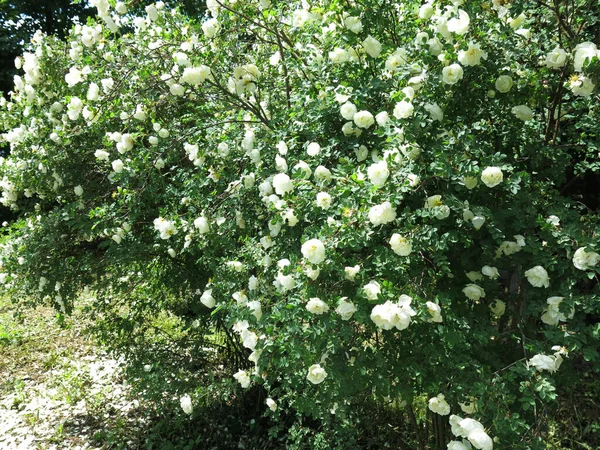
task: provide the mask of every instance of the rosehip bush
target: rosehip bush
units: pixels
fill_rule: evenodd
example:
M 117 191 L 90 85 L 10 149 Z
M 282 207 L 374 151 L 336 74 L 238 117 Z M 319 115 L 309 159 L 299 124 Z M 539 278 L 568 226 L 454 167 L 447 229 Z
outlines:
M 545 448 L 548 410 L 582 364 L 597 372 L 600 324 L 598 201 L 580 182 L 599 178 L 599 15 L 590 2 L 476 1 L 321 1 L 301 2 L 207 0 L 207 16 L 193 21 L 159 3 L 147 6 L 145 16 L 134 17 L 123 2 L 93 0 L 99 17 L 74 28 L 66 43 L 37 33 L 28 52 L 14 62 L 23 71 L 0 115 L 11 154 L 2 160 L 2 203 L 18 212 L 20 219 L 9 225 L 2 255 L 2 285 L 16 297 L 49 302 L 66 315 L 84 288 L 96 296 L 91 311 L 125 348 L 152 330 L 152 319 L 161 312 L 177 319 L 185 331 L 170 349 L 175 369 L 192 359 L 201 361 L 216 344 L 208 335 L 219 332 L 235 356 L 223 370 L 245 390 L 260 385 L 267 393 L 272 418 L 292 411 L 324 421 L 352 415 L 357 402 L 403 405 L 425 449 L 431 429 L 438 448 Z M 192 411 L 195 398 L 185 397 L 185 413 Z M 421 426 L 433 417 L 434 427 Z

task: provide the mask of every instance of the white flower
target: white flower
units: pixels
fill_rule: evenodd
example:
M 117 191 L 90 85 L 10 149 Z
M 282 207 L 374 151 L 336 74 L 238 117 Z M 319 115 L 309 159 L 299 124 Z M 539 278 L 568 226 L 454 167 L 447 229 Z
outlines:
M 432 103 L 434 104 L 427 104 L 423 107 L 429 114 L 432 120 L 437 121 L 442 121 L 444 116 L 443 112 L 439 105 L 436 103 Z
M 408 56 L 406 50 L 401 48 L 397 48 L 388 58 L 385 64 L 386 70 L 393 71 L 397 70 L 408 62 Z
M 467 414 L 473 414 L 476 410 L 476 404 L 474 401 L 470 401 L 470 403 L 462 403 L 460 402 L 458 403 L 462 411 Z
M 242 388 L 248 388 L 250 385 L 251 380 L 250 379 L 248 372 L 244 370 L 241 370 L 232 376 L 241 384 Z
M 502 300 L 496 299 L 489 305 L 489 308 L 493 314 L 497 317 L 501 317 L 504 313 L 506 308 L 506 304 Z
M 485 265 L 481 270 L 482 274 L 490 278 L 491 279 L 496 279 L 500 276 L 497 268 L 495 267 Z
M 78 196 L 82 196 L 83 194 L 83 189 L 81 185 L 79 185 L 74 187 L 74 193 Z
M 107 151 L 100 149 L 95 151 L 94 155 L 97 159 L 102 160 L 108 161 L 110 156 L 110 155 Z
M 558 69 L 564 67 L 568 59 L 568 55 L 566 51 L 561 48 L 557 46 L 556 48 L 546 55 L 544 63 L 548 68 L 554 69 Z
M 485 297 L 485 291 L 479 286 L 475 284 L 467 284 L 467 285 L 463 290 L 463 292 L 469 300 L 478 301 L 482 298 Z
M 429 2 L 424 4 L 419 8 L 418 17 L 422 19 L 426 20 L 432 17 L 435 11 L 431 3 L 430 4 Z
M 342 317 L 340 318 L 345 321 L 349 320 L 356 311 L 355 305 L 351 302 L 346 301 L 348 297 L 342 297 L 339 302 L 335 312 Z
M 455 63 L 450 65 L 443 68 L 442 73 L 442 81 L 446 84 L 452 85 L 456 83 L 463 78 L 463 69 L 459 64 Z
M 315 280 L 319 277 L 320 273 L 320 269 L 318 268 L 314 269 L 311 265 L 307 265 L 309 266 L 306 266 L 304 271 L 308 278 Z
M 368 111 L 358 111 L 353 117 L 354 122 L 359 128 L 368 129 L 373 125 L 375 121 L 373 115 Z
M 447 27 L 448 31 L 452 32 L 459 35 L 464 35 L 467 31 L 469 27 L 470 23 L 470 18 L 468 14 L 463 9 L 458 9 L 459 18 L 454 18 L 450 19 L 447 23 Z
M 465 441 L 462 442 L 458 441 L 450 441 L 447 446 L 447 450 L 468 450 L 472 449 L 472 447 L 469 442 Z
M 547 355 L 537 354 L 528 361 L 528 365 L 535 367 L 540 372 L 545 370 L 551 372 L 556 372 L 559 368 L 563 360 L 559 353 L 552 356 Z
M 487 53 L 477 44 L 469 42 L 467 51 L 462 50 L 458 52 L 458 60 L 462 65 L 467 66 L 475 66 L 480 64 L 482 59 L 487 59 Z
M 312 142 L 308 145 L 307 150 L 307 154 L 310 156 L 315 156 L 319 154 L 321 149 L 321 148 L 319 144 L 315 142 Z
M 289 291 L 294 288 L 296 283 L 293 275 L 284 275 L 280 270 L 276 277 L 276 286 L 283 292 Z
M 329 306 L 324 302 L 318 298 L 310 298 L 310 299 L 306 305 L 306 309 L 313 314 L 320 315 L 329 311 Z
M 586 42 L 578 44 L 575 48 L 574 65 L 574 70 L 577 72 L 581 72 L 586 61 L 591 59 L 598 54 L 598 50 L 596 45 L 591 42 Z
M 480 272 L 472 271 L 471 271 L 466 273 L 467 278 L 472 282 L 483 280 L 483 276 Z
M 346 102 L 340 106 L 340 113 L 344 119 L 349 120 L 353 120 L 354 116 L 357 112 L 357 108 L 353 103 L 349 102 Z
M 83 81 L 82 72 L 75 67 L 71 67 L 68 74 L 66 74 L 64 78 L 67 83 L 68 87 L 72 87 L 79 83 Z
M 294 187 L 293 182 L 287 174 L 283 173 L 278 173 L 273 177 L 272 184 L 275 191 L 278 195 L 284 195 L 289 192 L 293 191 Z
M 533 111 L 528 106 L 524 105 L 520 105 L 513 107 L 511 111 L 517 118 L 524 121 L 528 121 L 533 119 Z
M 399 330 L 404 330 L 410 325 L 411 319 L 416 313 L 410 306 L 412 298 L 403 294 L 400 297 L 397 303 L 395 303 L 388 301 L 382 305 L 376 305 L 371 312 L 370 317 L 377 327 L 385 330 L 389 330 L 395 327 Z
M 212 291 L 210 288 L 202 293 L 200 300 L 202 304 L 209 308 L 214 308 L 214 307 L 216 303 L 214 298 L 212 295 Z
M 509 92 L 513 85 L 513 81 L 511 77 L 508 75 L 501 75 L 496 79 L 495 84 L 495 88 L 501 93 L 505 93 Z
M 369 35 L 362 43 L 363 47 L 367 54 L 373 58 L 377 58 L 381 52 L 382 48 L 380 42 L 376 39 Z
M 520 235 L 514 235 L 513 237 L 517 243 L 520 247 L 524 247 L 526 245 L 524 236 Z
M 433 412 L 440 415 L 444 416 L 450 414 L 450 405 L 446 402 L 444 394 L 439 394 L 435 397 L 429 399 L 428 404 L 428 408 Z
M 350 281 L 353 281 L 360 270 L 360 265 L 356 265 L 352 267 L 345 267 L 344 272 L 345 270 L 345 278 Z
M 600 261 L 600 256 L 598 253 L 591 251 L 586 251 L 586 247 L 581 247 L 576 250 L 573 257 L 573 263 L 576 268 L 580 270 L 588 270 L 592 267 L 596 266 Z
M 113 169 L 116 173 L 120 173 L 123 171 L 124 167 L 124 163 L 119 159 L 112 161 L 111 165 Z
M 399 234 L 395 232 L 390 239 L 389 243 L 393 251 L 397 254 L 401 256 L 408 256 L 412 251 L 412 247 L 410 241 Z
M 414 110 L 414 106 L 409 102 L 403 100 L 395 104 L 393 112 L 394 117 L 398 119 L 404 119 L 409 117 L 413 115 Z
M 156 230 L 160 232 L 161 239 L 169 239 L 173 235 L 177 233 L 177 231 L 173 222 L 160 217 L 153 221 L 154 226 Z
M 375 119 L 378 125 L 381 126 L 385 126 L 389 120 L 389 116 L 387 112 L 386 111 L 382 111 L 375 116 Z
M 376 281 L 372 280 L 367 285 L 363 286 L 363 291 L 365 295 L 368 299 L 372 301 L 377 300 L 378 296 L 381 292 L 380 284 Z
M 396 216 L 396 212 L 389 202 L 384 202 L 384 203 L 371 207 L 368 214 L 368 217 L 371 223 L 376 226 L 386 224 L 395 220 Z
M 549 288 L 549 277 L 547 271 L 541 266 L 535 266 L 524 273 L 528 281 L 532 286 L 537 287 L 542 287 Z
M 266 404 L 269 409 L 274 412 L 277 410 L 278 406 L 276 402 L 271 398 L 267 398 L 266 400 Z
M 541 317 L 541 321 L 549 325 L 558 325 L 559 321 L 565 322 L 573 317 L 575 313 L 575 311 L 572 307 L 568 315 L 566 315 L 560 311 L 560 305 L 564 299 L 563 297 L 551 297 L 546 300 L 548 305 L 545 309 Z
M 202 29 L 204 34 L 208 39 L 212 38 L 216 35 L 220 28 L 220 25 L 217 19 L 213 18 L 211 18 L 203 23 L 202 25 Z
M 344 19 L 344 26 L 354 33 L 357 34 L 361 32 L 363 27 L 360 17 L 350 16 L 349 16 Z
M 488 167 L 481 173 L 481 179 L 484 184 L 490 188 L 492 188 L 500 184 L 503 180 L 503 173 L 499 167 Z
M 580 74 L 571 76 L 570 80 L 568 85 L 574 95 L 579 96 L 586 97 L 590 96 L 593 91 L 595 86 L 591 79 L 583 75 Z
M 331 195 L 325 192 L 319 192 L 316 197 L 316 202 L 317 206 L 325 210 L 329 209 L 331 207 L 332 201 Z
M 349 60 L 349 56 L 348 52 L 344 49 L 338 47 L 328 53 L 329 59 L 335 64 L 341 64 L 346 62 Z
M 320 240 L 315 238 L 307 241 L 302 245 L 301 250 L 303 255 L 307 260 L 313 264 L 317 265 L 325 260 L 325 249 L 324 245 Z
M 384 185 L 389 175 L 388 167 L 386 161 L 382 159 L 382 160 L 369 166 L 367 172 L 369 179 L 374 186 L 380 187 Z
M 431 319 L 429 319 L 433 322 L 439 323 L 443 322 L 443 319 L 441 315 L 441 307 L 437 304 L 430 301 L 429 300 L 426 304 L 428 313 L 431 315 Z
M 463 178 L 463 182 L 466 188 L 470 190 L 474 189 L 477 185 L 478 183 L 478 179 L 475 177 L 469 176 L 467 176 Z
M 198 67 L 187 67 L 185 68 L 179 82 L 189 84 L 193 86 L 199 85 L 207 79 L 211 77 L 211 70 L 207 65 L 202 65 Z
M 248 297 L 245 295 L 244 291 L 236 291 L 236 292 L 232 294 L 232 298 L 236 301 L 237 304 L 242 306 L 246 305 L 248 301 Z
M 470 442 L 476 449 L 483 450 L 493 450 L 493 441 L 487 433 L 482 429 L 477 428 L 473 430 L 469 433 L 467 437 Z
M 311 383 L 315 384 L 319 384 L 324 381 L 327 376 L 327 372 L 318 364 L 314 364 L 308 368 L 307 378 Z
M 180 404 L 183 411 L 187 414 L 192 414 L 193 411 L 193 407 L 191 399 L 189 395 L 185 393 L 180 399 Z

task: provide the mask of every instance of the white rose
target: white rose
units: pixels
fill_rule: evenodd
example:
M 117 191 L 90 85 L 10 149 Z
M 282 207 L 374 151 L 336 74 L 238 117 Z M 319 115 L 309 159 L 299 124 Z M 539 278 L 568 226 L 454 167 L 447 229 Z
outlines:
M 389 202 L 387 201 L 381 204 L 373 206 L 369 211 L 368 216 L 371 223 L 376 226 L 386 224 L 395 220 L 396 216 L 396 212 Z
M 443 68 L 442 73 L 442 79 L 443 83 L 451 85 L 455 84 L 463 78 L 463 69 L 459 64 L 455 63 L 450 65 Z
M 398 119 L 404 119 L 412 116 L 414 111 L 414 107 L 411 102 L 403 101 L 396 103 L 393 111 L 393 115 Z
M 467 438 L 476 449 L 483 450 L 493 450 L 493 441 L 490 436 L 486 434 L 484 430 L 478 428 L 473 430 L 468 434 Z
M 120 173 L 123 171 L 124 167 L 124 163 L 119 159 L 112 161 L 111 165 L 115 173 Z
M 345 274 L 345 278 L 350 281 L 353 281 L 360 270 L 360 265 L 355 265 L 357 266 L 349 267 L 350 266 L 344 268 Z
M 501 93 L 505 93 L 509 92 L 513 85 L 513 81 L 511 77 L 507 75 L 500 75 L 496 80 L 495 84 L 495 88 Z
M 342 104 L 340 108 L 340 113 L 344 119 L 349 120 L 353 120 L 354 116 L 357 112 L 357 108 L 354 104 L 350 102 L 345 102 L 347 103 Z
M 426 304 L 427 310 L 430 315 L 431 315 L 431 319 L 430 319 L 432 322 L 439 323 L 443 322 L 443 319 L 441 315 L 441 307 L 437 304 L 430 301 L 429 300 Z
M 204 217 L 202 216 L 197 218 L 196 218 L 193 223 L 195 228 L 197 228 L 200 234 L 204 234 L 210 231 L 208 220 Z
M 543 371 L 556 372 L 561 364 L 562 362 L 562 357 L 559 355 L 555 355 L 551 356 L 547 355 L 537 354 L 528 361 L 528 365 L 534 366 L 538 371 Z
M 476 216 L 471 219 L 471 222 L 473 226 L 476 230 L 479 230 L 485 222 L 486 220 L 486 218 L 482 216 Z
M 574 95 L 579 96 L 586 97 L 590 96 L 594 89 L 595 85 L 590 78 L 580 74 L 572 76 L 569 82 L 569 87 Z
M 468 450 L 472 449 L 471 445 L 467 442 L 467 444 L 464 443 L 459 441 L 450 441 L 447 446 L 447 450 Z
M 339 302 L 337 307 L 335 311 L 338 315 L 340 315 L 342 320 L 346 321 L 349 320 L 356 311 L 355 305 L 351 302 L 346 301 L 347 297 L 342 297 Z
M 514 107 L 513 107 L 511 111 L 517 118 L 521 120 L 526 121 L 532 120 L 534 115 L 532 109 L 525 105 L 519 105 Z
M 82 196 L 83 194 L 83 189 L 81 185 L 79 185 L 74 187 L 74 193 L 78 196 Z
M 266 400 L 266 404 L 270 410 L 274 412 L 277 410 L 278 406 L 276 402 L 271 398 L 267 398 Z
M 500 276 L 497 268 L 496 267 L 488 266 L 487 265 L 483 267 L 481 271 L 483 274 L 491 279 L 496 279 Z
M 315 142 L 311 142 L 307 147 L 307 154 L 310 156 L 315 156 L 319 154 L 321 149 L 320 145 L 319 144 Z
M 389 119 L 389 116 L 387 112 L 386 111 L 382 111 L 375 116 L 375 119 L 378 125 L 380 126 L 384 126 L 388 123 Z
M 479 44 L 475 44 L 470 42 L 467 51 L 462 50 L 458 52 L 458 60 L 462 65 L 467 66 L 475 66 L 480 64 L 482 59 L 487 59 L 487 53 L 480 48 Z
M 447 30 L 456 34 L 460 35 L 464 35 L 467 31 L 469 27 L 470 23 L 470 18 L 466 11 L 458 9 L 459 17 L 450 19 L 447 23 Z
M 301 252 L 306 259 L 313 264 L 317 265 L 324 261 L 325 257 L 325 248 L 322 242 L 318 239 L 310 239 L 303 244 L 301 248 Z
M 180 399 L 180 404 L 183 411 L 187 414 L 192 414 L 193 411 L 193 407 L 191 399 L 189 395 L 185 393 Z
M 557 46 L 555 49 L 546 55 L 545 62 L 546 67 L 553 69 L 558 69 L 564 67 L 568 59 L 568 55 L 566 51 L 561 48 Z
M 344 49 L 338 47 L 328 53 L 329 59 L 335 64 L 341 64 L 346 62 L 349 60 L 349 56 L 348 52 Z
M 367 54 L 373 58 L 377 58 L 381 52 L 382 47 L 379 41 L 371 36 L 368 36 L 362 43 L 364 49 Z
M 368 111 L 360 111 L 353 115 L 355 116 L 353 118 L 355 124 L 360 128 L 367 129 L 373 125 L 375 121 L 373 115 Z
M 293 191 L 294 186 L 292 181 L 288 175 L 284 173 L 279 173 L 273 177 L 272 184 L 275 191 L 278 195 L 284 195 L 289 192 Z
M 483 276 L 480 272 L 472 271 L 471 271 L 466 273 L 467 278 L 472 282 L 483 280 Z
M 214 307 L 216 303 L 214 298 L 212 295 L 212 290 L 208 290 L 204 291 L 200 299 L 201 303 L 205 305 L 206 307 L 210 308 L 214 308 Z
M 360 17 L 349 16 L 344 19 L 344 26 L 354 33 L 357 34 L 361 32 L 363 27 Z
M 319 192 L 316 197 L 316 202 L 317 206 L 324 210 L 326 210 L 330 208 L 332 203 L 332 200 L 331 195 L 325 192 Z
M 375 163 L 368 167 L 367 174 L 372 184 L 378 187 L 383 186 L 388 178 L 389 174 L 388 166 L 384 159 L 376 163 Z
M 498 317 L 501 317 L 504 313 L 506 308 L 506 304 L 502 300 L 496 299 L 489 305 L 489 308 L 494 315 Z
M 437 103 L 432 103 L 434 104 L 427 104 L 423 107 L 429 114 L 433 121 L 442 121 L 444 116 L 443 112 L 440 107 Z
M 202 25 L 202 29 L 205 36 L 210 39 L 214 37 L 218 31 L 220 27 L 220 25 L 217 19 L 213 18 L 211 18 L 203 23 Z
M 232 376 L 241 384 L 242 388 L 248 388 L 250 385 L 251 380 L 250 379 L 248 372 L 244 371 L 245 370 L 241 370 Z
M 199 85 L 211 76 L 211 71 L 209 67 L 204 65 L 197 67 L 187 67 L 185 68 L 179 82 L 189 84 L 193 86 Z
M 549 325 L 558 325 L 559 321 L 565 322 L 573 317 L 576 311 L 572 308 L 571 309 L 568 315 L 567 315 L 560 311 L 560 305 L 564 299 L 563 297 L 559 297 L 555 296 L 547 299 L 547 307 L 545 308 L 541 317 L 541 321 Z
M 492 188 L 500 184 L 503 180 L 503 173 L 499 167 L 488 167 L 481 173 L 481 179 L 484 184 L 489 187 Z
M 600 260 L 600 256 L 598 253 L 590 251 L 586 251 L 586 247 L 581 247 L 575 251 L 573 258 L 573 263 L 576 268 L 580 270 L 588 270 L 592 267 L 596 266 Z
M 320 315 L 324 313 L 329 311 L 329 306 L 324 302 L 318 298 L 310 298 L 310 299 L 306 305 L 306 309 L 313 314 Z
M 579 43 L 575 48 L 574 65 L 574 70 L 577 72 L 581 72 L 586 61 L 591 59 L 596 56 L 598 51 L 597 47 L 594 43 L 590 42 Z
M 412 251 L 412 247 L 410 241 L 399 234 L 395 232 L 390 239 L 389 243 L 393 251 L 397 254 L 401 256 L 408 256 Z
M 327 372 L 318 364 L 314 364 L 308 368 L 307 380 L 314 384 L 319 384 L 324 381 L 327 376 Z
M 475 284 L 468 284 L 463 290 L 463 292 L 466 296 L 468 298 L 471 300 L 475 301 L 479 301 L 481 298 L 485 297 L 485 291 L 479 286 Z
M 549 288 L 549 277 L 547 271 L 541 266 L 535 266 L 524 273 L 528 281 L 532 286 L 537 287 L 542 287 Z
M 428 404 L 428 408 L 433 412 L 440 415 L 444 416 L 450 414 L 450 405 L 446 402 L 444 394 L 439 394 L 435 397 L 429 399 Z
M 363 291 L 368 300 L 374 301 L 377 300 L 378 296 L 381 292 L 380 284 L 376 281 L 370 281 L 369 283 L 364 286 L 363 287 Z

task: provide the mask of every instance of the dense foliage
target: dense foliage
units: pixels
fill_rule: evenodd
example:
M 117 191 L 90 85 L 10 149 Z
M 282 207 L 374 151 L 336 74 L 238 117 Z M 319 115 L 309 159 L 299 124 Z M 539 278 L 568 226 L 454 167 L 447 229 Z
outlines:
M 207 360 L 214 350 L 230 355 L 221 371 L 245 388 L 261 385 L 272 417 L 298 413 L 324 422 L 355 417 L 355 406 L 367 400 L 404 409 L 416 428 L 421 449 L 432 434 L 439 449 L 545 448 L 547 408 L 556 400 L 556 386 L 566 386 L 582 367 L 599 370 L 598 204 L 594 195 L 574 195 L 578 181 L 599 174 L 599 54 L 600 15 L 593 1 L 454 1 L 291 2 L 207 0 L 208 16 L 194 21 L 160 3 L 149 5 L 141 17 L 129 13 L 126 4 L 94 0 L 99 19 L 74 28 L 67 42 L 38 33 L 16 67 L 23 71 L 0 115 L 12 153 L 2 163 L 2 202 L 20 213 L 4 245 L 2 284 L 16 296 L 48 302 L 66 315 L 83 289 L 96 297 L 91 312 L 108 340 L 139 363 L 161 357 L 174 379 L 187 379 L 186 392 L 173 382 L 184 411 L 191 414 L 201 395 L 189 377 L 206 371 Z M 181 325 L 178 334 L 157 347 L 145 346 L 160 314 Z M 422 430 L 427 409 L 434 426 Z

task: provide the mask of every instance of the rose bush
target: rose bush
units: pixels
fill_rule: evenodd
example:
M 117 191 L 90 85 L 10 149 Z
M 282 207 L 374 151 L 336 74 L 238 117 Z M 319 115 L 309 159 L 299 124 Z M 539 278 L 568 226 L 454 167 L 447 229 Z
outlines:
M 218 332 L 234 356 L 223 370 L 245 389 L 260 385 L 276 405 L 272 412 L 291 410 L 323 420 L 351 416 L 354 405 L 365 398 L 381 403 L 404 400 L 422 449 L 427 444 L 425 399 L 435 399 L 437 446 L 489 448 L 543 448 L 545 424 L 537 409 L 556 400 L 555 390 L 574 371 L 571 361 L 584 360 L 598 371 L 598 205 L 569 197 L 569 189 L 579 178 L 598 172 L 598 86 L 600 71 L 592 16 L 585 8 L 547 7 L 536 2 L 376 2 L 368 8 L 357 2 L 243 2 L 207 0 L 207 16 L 196 23 L 158 2 L 139 18 L 105 0 L 93 0 L 99 18 L 74 29 L 67 44 L 38 33 L 17 65 L 22 70 L 9 101 L 2 100 L 0 118 L 11 154 L 1 160 L 2 203 L 18 212 L 3 245 L 1 283 L 15 296 L 43 301 L 68 314 L 82 289 L 95 294 L 93 313 L 109 340 L 126 352 L 151 331 L 158 310 L 176 318 L 184 333 L 169 349 L 174 369 L 203 358 L 206 348 L 219 348 L 205 336 Z M 468 420 L 452 415 L 467 401 L 475 405 Z M 442 429 L 449 426 L 464 442 L 444 440 Z M 179 393 L 184 411 L 191 413 L 195 400 Z M 141 358 L 151 358 L 153 350 L 138 346 Z

